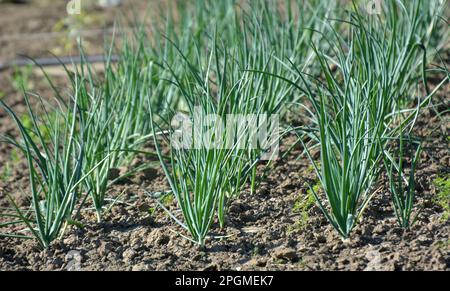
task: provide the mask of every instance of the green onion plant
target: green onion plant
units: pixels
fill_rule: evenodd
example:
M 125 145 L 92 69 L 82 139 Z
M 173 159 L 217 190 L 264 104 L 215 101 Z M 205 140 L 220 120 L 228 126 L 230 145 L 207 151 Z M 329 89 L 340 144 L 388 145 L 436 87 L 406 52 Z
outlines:
M 421 1 L 413 1 L 413 5 L 404 5 L 402 1 L 392 1 L 391 6 L 385 11 L 387 15 L 384 19 L 376 15 L 366 15 L 354 1 L 349 20 L 342 25 L 348 27 L 348 39 L 334 27 L 330 25 L 333 37 L 328 39 L 330 44 L 335 43 L 330 54 L 325 53 L 312 44 L 321 68 L 321 75 L 315 78 L 309 76 L 294 65 L 299 82 L 286 80 L 306 96 L 306 101 L 303 106 L 310 118 L 311 124 L 305 126 L 303 131 L 309 138 L 309 142 L 302 142 L 319 178 L 325 193 L 325 197 L 319 195 L 312 190 L 321 209 L 326 217 L 343 238 L 347 238 L 356 224 L 374 193 L 380 170 L 378 165 L 383 160 L 383 151 L 391 138 L 399 135 L 403 128 L 412 127 L 419 111 L 437 91 L 430 92 L 423 100 L 415 100 L 417 106 L 410 109 L 404 107 L 411 101 L 413 85 L 425 77 L 426 54 L 417 29 L 421 11 Z M 311 151 L 315 148 L 320 148 L 320 165 L 312 157 Z M 401 26 L 397 24 L 397 9 L 402 10 L 404 21 Z
M 402 133 L 399 139 L 399 148 L 397 152 L 392 153 L 388 150 L 384 150 L 383 158 L 389 180 L 390 191 L 395 212 L 399 226 L 405 229 L 408 229 L 414 225 L 419 215 L 419 210 L 414 216 L 415 190 L 415 175 L 417 164 L 420 158 L 421 150 L 421 145 L 418 146 L 415 153 L 411 158 L 411 167 L 409 175 L 409 179 L 406 180 L 404 171 L 405 167 L 405 144 L 405 140 Z
M 82 168 L 85 157 L 85 151 L 84 144 L 77 141 L 74 134 L 79 129 L 79 115 L 78 100 L 74 99 L 69 102 L 68 110 L 56 110 L 51 119 L 43 100 L 38 96 L 39 103 L 44 112 L 40 119 L 31 108 L 29 96 L 25 93 L 25 101 L 28 108 L 28 113 L 32 122 L 32 128 L 26 128 L 13 110 L 0 99 L 0 105 L 11 117 L 15 122 L 21 134 L 22 140 L 16 140 L 9 136 L 2 136 L 2 141 L 12 145 L 25 155 L 28 165 L 30 185 L 31 203 L 30 209 L 21 209 L 10 195 L 9 196 L 14 209 L 0 215 L 12 220 L 0 226 L 22 225 L 27 228 L 28 232 L 21 231 L 16 233 L 0 234 L 2 236 L 21 238 L 35 238 L 42 248 L 48 248 L 52 242 L 63 234 L 65 226 L 70 222 L 78 200 L 82 194 L 81 187 L 83 180 Z M 44 132 L 50 136 L 48 141 L 44 136 Z
M 171 84 L 179 90 L 186 105 L 186 114 L 191 123 L 191 127 L 180 129 L 191 136 L 185 148 L 177 148 L 172 138 L 178 131 L 170 124 L 175 112 L 166 117 L 159 116 L 160 123 L 155 122 L 156 118 L 152 118 L 154 140 L 161 164 L 183 215 L 183 221 L 172 214 L 176 221 L 189 231 L 192 240 L 202 247 L 216 217 L 221 227 L 225 224 L 226 211 L 230 202 L 239 195 L 247 181 L 253 181 L 255 165 L 264 153 L 264 149 L 255 149 L 249 146 L 255 136 L 253 132 L 258 132 L 258 114 L 272 115 L 269 96 L 275 96 L 272 87 L 264 87 L 266 79 L 244 70 L 253 64 L 246 63 L 242 64 L 237 57 L 238 52 L 229 51 L 219 44 L 219 37 L 214 37 L 206 48 L 206 53 L 200 48 L 195 49 L 194 58 L 177 49 L 184 61 L 173 65 L 186 67 L 182 75 L 176 74 L 171 64 L 167 65 L 173 73 Z M 158 140 L 157 136 L 164 136 L 170 151 L 169 162 L 164 157 L 163 152 Z M 233 124 L 229 127 L 231 116 L 249 117 L 244 124 Z M 197 131 L 212 125 L 213 134 L 204 136 Z M 198 116 L 214 116 L 218 119 L 206 121 Z M 263 95 L 263 87 L 270 91 Z M 228 122 L 222 129 L 220 122 Z

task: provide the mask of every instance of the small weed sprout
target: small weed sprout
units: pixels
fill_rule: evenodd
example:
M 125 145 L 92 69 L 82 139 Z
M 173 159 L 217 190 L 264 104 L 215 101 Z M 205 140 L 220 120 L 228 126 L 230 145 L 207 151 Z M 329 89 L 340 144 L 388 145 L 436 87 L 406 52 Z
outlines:
M 291 231 L 296 230 L 304 230 L 307 226 L 310 219 L 309 212 L 315 204 L 315 198 L 313 193 L 311 189 L 308 189 L 305 196 L 298 197 L 294 204 L 292 211 L 296 214 L 300 215 L 299 219 L 292 228 Z M 311 188 L 318 194 L 320 190 L 320 183 L 318 183 Z
M 444 213 L 442 218 L 445 222 L 446 221 L 450 219 L 450 175 L 445 176 L 437 178 L 433 183 L 436 188 L 436 195 L 433 200 L 436 204 L 440 206 L 444 211 Z

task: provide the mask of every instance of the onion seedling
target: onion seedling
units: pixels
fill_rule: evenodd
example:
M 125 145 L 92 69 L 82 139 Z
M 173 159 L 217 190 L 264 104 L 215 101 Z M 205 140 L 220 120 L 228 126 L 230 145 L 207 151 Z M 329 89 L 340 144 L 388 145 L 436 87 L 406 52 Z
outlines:
M 421 146 L 417 147 L 416 152 L 411 161 L 411 167 L 408 180 L 404 178 L 405 173 L 404 172 L 405 162 L 404 158 L 405 154 L 405 141 L 401 133 L 399 140 L 399 149 L 397 153 L 391 153 L 387 150 L 384 151 L 383 158 L 389 180 L 390 191 L 395 212 L 400 227 L 407 229 L 413 226 L 417 219 L 419 212 L 413 217 L 415 198 L 415 172 L 418 160 L 419 160 L 421 151 Z

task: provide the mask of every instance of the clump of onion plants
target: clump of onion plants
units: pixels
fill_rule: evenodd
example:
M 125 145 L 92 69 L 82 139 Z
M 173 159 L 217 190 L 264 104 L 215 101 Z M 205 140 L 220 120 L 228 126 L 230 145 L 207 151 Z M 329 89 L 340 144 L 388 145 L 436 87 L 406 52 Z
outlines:
M 122 33 L 120 47 L 116 47 L 115 38 L 111 42 L 111 46 L 105 55 L 104 72 L 95 72 L 90 64 L 86 62 L 83 53 L 81 65 L 72 72 L 66 69 L 72 85 L 71 92 L 79 101 L 81 120 L 85 126 L 84 131 L 78 131 L 74 138 L 80 141 L 84 141 L 86 155 L 82 173 L 90 173 L 83 182 L 84 189 L 90 196 L 98 221 L 102 220 L 102 215 L 108 208 L 108 203 L 117 201 L 118 196 L 111 200 L 107 195 L 111 185 L 119 180 L 148 167 L 154 167 L 154 164 L 141 165 L 129 170 L 128 168 L 138 154 L 153 155 L 145 149 L 146 142 L 151 138 L 150 119 L 147 105 L 150 100 L 153 107 L 163 111 L 163 106 L 170 106 L 178 101 L 168 99 L 174 95 L 166 91 L 167 86 L 162 86 L 161 78 L 168 74 L 154 61 L 160 56 L 154 51 L 148 50 L 145 32 L 139 27 L 132 38 Z M 149 78 L 148 68 L 158 73 L 159 78 Z M 113 52 L 119 52 L 119 58 L 117 62 L 112 61 Z M 166 98 L 159 98 L 163 94 Z
M 312 189 L 319 206 L 326 217 L 343 238 L 347 238 L 358 221 L 371 198 L 377 192 L 374 188 L 380 172 L 379 164 L 383 159 L 383 153 L 390 139 L 399 135 L 406 126 L 413 126 L 418 110 L 425 105 L 436 91 L 432 92 L 422 99 L 415 100 L 417 106 L 410 109 L 406 107 L 411 100 L 413 86 L 421 79 L 425 80 L 425 51 L 417 26 L 420 19 L 420 1 L 414 1 L 414 5 L 395 5 L 389 8 L 401 9 L 406 14 L 402 27 L 395 25 L 397 21 L 387 9 L 385 18 L 364 14 L 355 3 L 350 18 L 343 27 L 347 26 L 348 32 L 347 40 L 330 24 L 334 37 L 330 39 L 330 43 L 336 43 L 331 54 L 326 54 L 315 47 L 316 57 L 321 67 L 321 75 L 317 78 L 311 78 L 295 66 L 300 83 L 287 80 L 306 96 L 305 111 L 309 116 L 312 123 L 303 128 L 303 133 L 310 138 L 308 142 L 303 142 L 306 152 L 312 163 L 326 195 L 320 195 Z M 320 158 L 319 162 L 312 158 L 311 150 L 320 149 Z
M 78 132 L 76 139 L 85 141 L 86 160 L 83 166 L 83 173 L 91 172 L 83 186 L 90 196 L 97 215 L 97 219 L 100 220 L 107 201 L 106 193 L 110 185 L 121 176 L 112 173 L 120 168 L 128 165 L 147 139 L 146 135 L 149 131 L 148 122 L 148 114 L 146 114 L 146 91 L 142 87 L 145 82 L 141 82 L 140 53 L 132 55 L 130 49 L 125 49 L 117 68 L 108 62 L 105 66 L 105 80 L 100 83 L 92 71 L 89 64 L 82 64 L 83 68 L 77 71 L 72 79 L 73 93 L 80 101 L 81 115 L 86 129 L 82 132 Z
M 180 148 L 178 143 L 171 141 L 176 131 L 171 131 L 169 137 L 170 157 L 167 162 L 158 143 L 159 142 L 155 137 L 156 150 L 160 157 L 161 164 L 172 191 L 182 212 L 183 219 L 177 217 L 175 213 L 169 212 L 161 203 L 160 206 L 170 213 L 171 217 L 191 234 L 189 239 L 200 246 L 204 246 L 206 239 L 211 227 L 217 218 L 222 227 L 225 222 L 225 216 L 228 200 L 237 196 L 248 179 L 252 165 L 243 157 L 235 144 L 231 149 L 222 148 L 217 144 L 210 148 L 211 144 L 215 143 L 214 139 L 206 140 L 200 136 L 194 137 L 188 148 Z M 224 138 L 222 135 L 214 138 Z M 184 134 L 189 134 L 186 130 Z
M 10 107 L 0 100 L 0 106 L 5 109 L 18 126 L 22 139 L 18 140 L 8 136 L 3 136 L 1 140 L 12 145 L 25 155 L 28 166 L 30 184 L 31 204 L 30 209 L 23 209 L 18 206 L 12 197 L 8 195 L 13 206 L 12 210 L 0 215 L 11 219 L 11 221 L 0 226 L 22 225 L 27 229 L 7 234 L 0 234 L 2 236 L 21 238 L 35 238 L 43 249 L 49 247 L 52 242 L 63 234 L 65 226 L 70 223 L 79 198 L 82 193 L 83 174 L 82 170 L 85 159 L 85 151 L 84 144 L 77 141 L 75 131 L 80 130 L 79 123 L 80 114 L 77 99 L 70 100 L 66 109 L 60 108 L 53 108 L 50 119 L 49 106 L 44 106 L 44 101 L 38 96 L 39 103 L 44 113 L 38 116 L 30 104 L 29 96 L 25 93 L 25 100 L 32 125 L 31 127 L 25 127 L 21 120 Z
M 183 63 L 167 64 L 171 69 L 173 65 L 186 67 L 182 75 L 174 73 L 170 81 L 181 93 L 186 110 L 182 115 L 172 113 L 168 116 L 158 116 L 158 123 L 152 114 L 153 135 L 156 149 L 163 169 L 182 214 L 182 218 L 170 211 L 171 217 L 190 233 L 190 240 L 202 247 L 216 218 L 222 228 L 225 223 L 226 213 L 230 202 L 238 196 L 247 182 L 252 181 L 255 165 L 263 156 L 272 157 L 265 150 L 277 149 L 275 144 L 278 140 L 263 134 L 262 138 L 258 135 L 261 128 L 265 127 L 268 131 L 276 136 L 278 132 L 277 123 L 267 112 L 269 99 L 258 94 L 264 85 L 261 77 L 245 71 L 245 67 L 239 70 L 241 64 L 234 54 L 218 44 L 218 38 L 213 38 L 210 45 L 200 50 L 198 46 L 190 56 L 179 50 Z M 170 154 L 164 154 L 159 136 L 163 137 Z M 173 120 L 183 121 L 184 126 L 175 126 Z

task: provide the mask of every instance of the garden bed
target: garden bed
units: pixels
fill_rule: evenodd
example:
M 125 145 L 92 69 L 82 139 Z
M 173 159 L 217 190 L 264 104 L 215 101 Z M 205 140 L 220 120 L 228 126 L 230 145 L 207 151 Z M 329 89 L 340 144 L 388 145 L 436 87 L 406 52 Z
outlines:
M 327 221 L 319 208 L 307 200 L 311 194 L 307 184 L 316 185 L 316 175 L 307 157 L 302 154 L 303 148 L 292 135 L 282 139 L 281 153 L 288 153 L 268 168 L 260 164 L 256 175 L 261 178 L 254 194 L 248 185 L 231 204 L 224 229 L 215 226 L 202 249 L 180 235 L 187 235 L 148 193 L 163 192 L 170 189 L 162 170 L 150 169 L 120 181 L 108 190 L 108 196 L 121 198 L 103 218 L 103 222 L 97 223 L 94 211 L 82 211 L 79 225 L 69 226 L 62 238 L 43 251 L 35 241 L 0 237 L 0 270 L 215 270 L 450 270 L 450 224 L 445 211 L 438 203 L 439 179 L 449 179 L 450 169 L 449 113 L 446 107 L 450 101 L 450 87 L 448 82 L 435 97 L 442 105 L 437 107 L 443 114 L 436 115 L 435 108 L 425 110 L 419 117 L 414 131 L 415 135 L 424 139 L 423 148 L 416 175 L 417 205 L 422 209 L 416 224 L 408 231 L 398 227 L 391 200 L 388 182 L 385 176 L 377 186 L 377 194 L 371 201 L 349 239 L 343 240 Z M 11 195 L 21 208 L 30 205 L 30 197 L 26 194 L 30 186 L 26 161 L 22 155 L 17 155 L 10 146 L 0 142 L 0 207 L 10 207 L 10 202 L 6 195 Z M 5 21 L 7 28 L 0 28 L 0 34 L 46 31 L 56 24 L 61 6 L 50 6 L 54 9 L 37 16 L 28 25 L 15 27 L 15 23 L 27 15 L 23 10 L 8 9 L 8 19 L 1 19 L 4 11 L 0 11 L 0 24 Z M 13 68 L 0 72 L 0 89 L 6 101 L 19 115 L 27 111 L 22 94 L 14 87 Z M 43 77 L 34 70 L 30 75 L 31 90 L 44 96 L 53 94 Z M 20 137 L 16 126 L 4 111 L 0 109 L 0 132 Z M 17 44 L 25 53 L 35 57 L 43 55 L 43 47 Z M 164 206 L 178 214 L 175 199 L 163 199 Z M 0 52 L 0 59 L 10 59 L 12 52 L 20 50 L 15 47 Z M 90 52 L 99 52 L 103 42 L 93 39 Z M 62 88 L 68 83 L 66 79 L 56 75 L 56 84 Z M 150 162 L 148 158 L 140 156 L 133 161 L 134 165 Z M 110 24 L 114 16 L 108 13 L 104 23 Z M 13 227 L 4 232 L 18 230 Z
M 302 151 L 296 148 L 286 159 L 277 162 L 255 194 L 250 194 L 248 188 L 231 206 L 229 218 L 225 232 L 216 234 L 227 238 L 209 240 L 207 248 L 203 250 L 198 249 L 175 232 L 182 231 L 156 203 L 152 198 L 146 197 L 144 190 L 151 192 L 168 189 L 163 174 L 159 172 L 154 175 L 140 174 L 113 188 L 113 194 L 127 193 L 123 199 L 127 204 L 114 206 L 103 223 L 97 224 L 93 215 L 84 215 L 84 228 L 71 228 L 61 242 L 57 242 L 48 250 L 42 251 L 35 242 L 0 238 L 0 270 L 64 270 L 78 267 L 83 270 L 450 270 L 450 224 L 443 219 L 443 210 L 435 202 L 436 188 L 433 183 L 436 179 L 449 171 L 450 154 L 448 150 L 448 141 L 442 138 L 436 128 L 448 128 L 448 124 L 443 124 L 435 117 L 425 115 L 418 132 L 432 138 L 426 145 L 431 148 L 425 152 L 417 175 L 420 187 L 418 204 L 424 207 L 419 220 L 412 230 L 406 232 L 397 226 L 386 184 L 381 188 L 380 193 L 371 203 L 351 238 L 343 241 L 333 230 L 317 207 L 308 208 L 308 221 L 302 221 L 302 215 L 295 211 L 295 204 L 301 202 L 308 189 L 305 183 L 314 181 L 315 177 L 306 158 L 295 160 Z M 9 179 L 15 183 L 2 188 L 2 193 L 12 190 L 13 185 L 26 185 L 26 178 L 17 173 Z M 74 265 L 74 257 L 80 260 L 80 265 Z M 289 138 L 284 142 L 288 145 L 294 140 Z M 2 205 L 7 203 L 3 195 Z M 174 206 L 171 200 L 166 206 Z

